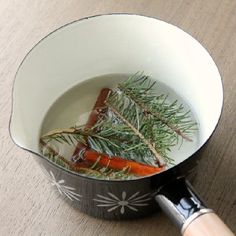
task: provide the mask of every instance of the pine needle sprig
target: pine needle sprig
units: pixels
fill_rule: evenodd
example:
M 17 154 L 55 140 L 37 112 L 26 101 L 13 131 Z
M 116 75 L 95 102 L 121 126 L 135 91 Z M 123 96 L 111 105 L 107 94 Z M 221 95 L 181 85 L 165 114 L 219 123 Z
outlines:
M 133 76 L 129 77 L 129 79 L 119 84 L 118 88 L 123 94 L 134 102 L 141 107 L 144 113 L 153 117 L 153 119 L 160 120 L 164 124 L 176 134 L 176 139 L 178 142 L 178 136 L 189 141 L 192 141 L 188 135 L 192 133 L 196 128 L 196 123 L 192 121 L 190 114 L 190 110 L 186 112 L 183 105 L 178 103 L 178 101 L 176 100 L 170 104 L 167 100 L 168 96 L 166 95 L 161 95 L 157 96 L 154 87 L 156 82 L 151 81 L 148 76 L 145 76 L 141 74 L 136 74 Z
M 66 169 L 70 169 L 71 166 L 68 160 L 62 156 L 47 143 L 42 139 L 40 139 L 40 144 L 41 150 L 43 155 L 49 159 L 51 161 L 61 166 Z
M 109 129 L 105 130 L 102 131 L 104 132 L 98 132 L 94 130 L 96 129 L 84 129 L 83 126 L 79 126 L 81 127 L 75 127 L 67 129 L 57 129 L 50 132 L 42 136 L 41 139 L 42 140 L 46 143 L 53 141 L 55 141 L 62 144 L 64 143 L 75 146 L 79 143 L 86 145 L 84 146 L 88 146 L 88 141 L 89 139 L 94 140 L 98 139 L 102 142 L 107 142 L 115 146 L 116 146 L 115 142 L 113 141 L 117 141 L 114 138 L 109 135 Z
M 175 137 L 161 122 L 152 123 L 148 116 L 146 117 L 137 105 L 123 98 L 122 94 L 116 93 L 112 93 L 106 103 L 108 107 L 108 113 L 93 127 L 97 135 L 104 138 L 103 141 L 95 137 L 89 137 L 88 140 L 89 146 L 94 150 L 101 153 L 106 153 L 112 156 L 121 156 L 125 158 L 152 165 L 156 165 L 158 160 L 163 160 L 159 165 L 166 163 L 171 163 L 174 161 L 168 157 L 167 153 L 170 149 L 170 147 L 174 145 Z
M 66 159 L 66 158 L 59 154 L 59 152 L 55 150 L 52 146 L 47 143 L 46 143 L 41 139 L 40 145 L 41 145 L 42 154 L 46 157 L 51 161 L 57 164 L 70 171 L 79 173 L 82 175 L 88 176 L 94 178 L 100 178 L 109 180 L 124 179 L 133 179 L 138 177 L 134 175 L 129 172 L 129 168 L 127 167 L 121 170 L 115 170 L 111 169 L 108 167 L 100 167 L 98 164 L 99 160 L 92 165 L 88 168 L 84 167 L 79 167 L 73 166 L 75 165 Z
M 167 95 L 157 95 L 155 87 L 156 82 L 151 80 L 149 77 L 139 73 L 134 74 L 136 75 L 131 76 L 125 81 L 121 82 L 116 89 L 110 92 L 108 97 L 104 103 L 106 106 L 106 113 L 101 113 L 96 124 L 89 128 L 85 126 L 75 127 L 69 129 L 55 130 L 43 136 L 42 140 L 46 143 L 53 141 L 63 144 L 64 143 L 75 146 L 81 143 L 87 148 L 97 151 L 99 153 L 105 153 L 111 156 L 119 156 L 125 159 L 131 160 L 154 166 L 161 166 L 167 164 L 174 164 L 174 160 L 168 156 L 172 146 L 178 144 L 180 138 L 188 141 L 193 141 L 190 137 L 193 131 L 197 129 L 196 123 L 192 121 L 190 111 L 186 111 L 183 105 L 176 100 L 170 103 Z M 105 168 L 97 167 L 96 162 L 89 170 L 83 169 L 85 175 L 107 178 L 115 178 L 119 175 L 129 178 L 130 174 L 125 169 L 119 172 Z M 48 157 L 58 162 L 64 161 L 61 158 L 57 159 L 49 151 Z
M 121 94 L 115 92 L 111 94 L 106 102 L 106 104 L 111 113 L 119 120 L 121 124 L 125 125 L 129 130 L 132 136 L 137 137 L 132 139 L 135 141 L 128 150 L 134 150 L 141 151 L 137 149 L 141 149 L 144 157 L 147 154 L 155 159 L 159 166 L 163 165 L 166 161 L 165 160 L 167 157 L 165 150 L 162 145 L 160 145 L 163 140 L 160 140 L 161 136 L 157 136 L 157 133 L 153 133 L 150 128 L 150 120 L 145 117 L 143 113 L 137 105 L 129 100 L 125 99 Z M 157 139 L 161 142 L 157 142 L 156 138 Z M 135 148 L 132 149 L 132 146 L 135 146 Z M 152 132 L 151 136 L 149 131 Z M 119 126 L 119 122 L 118 124 L 115 126 Z M 138 147 L 137 144 L 141 144 Z M 161 127 L 159 127 L 160 132 Z
M 81 143 L 85 144 L 86 142 L 86 136 L 89 134 L 82 129 L 84 128 L 78 127 L 73 128 L 61 129 L 56 129 L 42 136 L 41 139 L 42 140 L 47 144 L 47 143 L 52 141 L 53 140 L 57 142 L 62 144 L 65 143 L 69 145 L 76 145 L 78 142 Z M 72 134 L 74 135 L 71 135 Z

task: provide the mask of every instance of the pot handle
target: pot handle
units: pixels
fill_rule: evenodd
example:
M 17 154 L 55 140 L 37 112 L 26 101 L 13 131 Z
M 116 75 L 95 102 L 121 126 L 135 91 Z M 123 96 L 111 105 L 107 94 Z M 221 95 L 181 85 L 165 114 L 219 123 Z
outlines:
M 200 198 L 196 193 L 193 188 L 190 184 L 183 176 L 172 181 L 161 187 L 155 197 L 155 199 L 161 208 L 181 231 L 182 236 L 234 236 L 233 232 L 228 228 L 218 216 L 214 213 L 212 209 L 207 208 L 206 206 Z

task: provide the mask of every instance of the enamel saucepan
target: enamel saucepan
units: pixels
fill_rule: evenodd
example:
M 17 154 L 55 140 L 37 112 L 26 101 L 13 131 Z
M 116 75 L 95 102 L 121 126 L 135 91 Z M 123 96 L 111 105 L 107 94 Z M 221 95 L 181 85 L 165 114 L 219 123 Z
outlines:
M 216 66 L 208 52 L 192 37 L 180 29 L 172 25 L 156 19 L 137 15 L 119 14 L 111 14 L 91 17 L 79 20 L 62 27 L 45 37 L 26 55 L 17 72 L 13 92 L 13 108 L 10 125 L 10 131 L 13 141 L 19 146 L 32 153 L 50 178 L 52 185 L 66 198 L 69 203 L 92 216 L 108 219 L 129 219 L 146 215 L 158 209 L 158 205 L 169 216 L 185 236 L 190 235 L 234 235 L 216 215 L 213 211 L 202 202 L 185 178 L 192 170 L 199 158 L 196 152 L 207 142 L 216 127 L 221 113 L 223 98 L 221 78 Z M 55 100 L 70 88 L 91 78 L 109 74 L 132 74 L 138 71 L 142 71 L 170 87 L 186 101 L 197 116 L 199 127 L 198 144 L 191 150 L 182 154 L 181 158 L 176 161 L 176 165 L 161 173 L 134 180 L 116 181 L 98 180 L 82 176 L 68 171 L 48 160 L 39 154 L 39 139 L 42 125 L 45 115 Z M 75 112 L 71 111 L 71 119 L 74 119 Z M 102 88 L 98 81 L 97 88 Z

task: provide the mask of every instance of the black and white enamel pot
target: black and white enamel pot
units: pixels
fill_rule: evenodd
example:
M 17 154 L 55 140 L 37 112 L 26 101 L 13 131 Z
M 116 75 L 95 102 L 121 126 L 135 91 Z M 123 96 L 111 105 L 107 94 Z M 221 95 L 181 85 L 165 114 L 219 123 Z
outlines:
M 90 17 L 73 22 L 56 30 L 44 38 L 26 55 L 17 72 L 13 92 L 13 108 L 10 125 L 10 131 L 13 141 L 19 146 L 32 153 L 50 178 L 51 184 L 66 198 L 69 203 L 92 216 L 108 219 L 129 219 L 143 216 L 157 210 L 159 205 L 179 228 L 184 235 L 234 235 L 212 211 L 201 201 L 185 178 L 191 172 L 199 158 L 196 152 L 205 144 L 213 132 L 218 122 L 221 112 L 223 99 L 222 84 L 221 78 L 216 66 L 208 52 L 192 37 L 180 29 L 168 23 L 149 17 L 125 14 L 113 14 Z M 175 161 L 175 165 L 161 173 L 134 180 L 116 181 L 98 180 L 86 177 L 70 172 L 55 164 L 39 154 L 39 139 L 43 120 L 48 110 L 57 98 L 70 88 L 87 80 L 98 76 L 110 74 L 132 74 L 138 71 L 142 71 L 170 87 L 186 101 L 196 115 L 199 125 L 198 142 L 194 147 L 183 153 Z M 68 107 L 70 120 L 74 119 L 76 115 L 74 110 Z M 79 106 L 87 106 L 83 101 L 78 101 Z M 101 84 L 97 83 L 96 87 L 101 88 Z

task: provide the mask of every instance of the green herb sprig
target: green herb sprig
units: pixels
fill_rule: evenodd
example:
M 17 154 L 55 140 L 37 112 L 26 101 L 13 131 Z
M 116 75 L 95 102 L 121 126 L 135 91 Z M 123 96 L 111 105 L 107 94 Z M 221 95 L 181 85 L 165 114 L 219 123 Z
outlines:
M 92 128 L 74 127 L 70 129 L 55 131 L 41 137 L 46 143 L 53 140 L 59 143 L 65 143 L 76 146 L 78 142 L 100 153 L 106 153 L 111 156 L 120 156 L 124 158 L 151 165 L 165 165 L 174 164 L 174 160 L 169 157 L 169 153 L 172 147 L 178 144 L 180 140 L 192 141 L 191 135 L 197 128 L 197 124 L 191 119 L 190 111 L 186 111 L 183 105 L 176 100 L 172 102 L 168 102 L 168 96 L 163 94 L 157 94 L 156 89 L 156 82 L 154 82 L 147 76 L 137 72 L 135 75 L 131 76 L 126 80 L 118 84 L 117 88 L 110 93 L 105 103 L 107 112 L 101 116 L 99 120 Z

